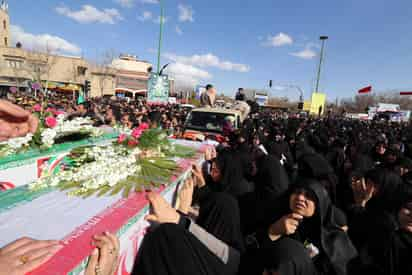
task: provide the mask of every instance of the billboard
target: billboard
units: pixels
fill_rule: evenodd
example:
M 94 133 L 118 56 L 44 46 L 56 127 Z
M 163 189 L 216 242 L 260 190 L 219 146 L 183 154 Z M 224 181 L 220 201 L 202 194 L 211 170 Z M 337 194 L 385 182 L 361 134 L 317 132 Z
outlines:
M 170 83 L 167 75 L 159 75 L 155 73 L 151 73 L 148 82 L 148 88 L 147 99 L 148 103 L 165 104 L 169 103 L 168 102 L 170 87 Z
M 325 111 L 326 98 L 326 94 L 322 93 L 313 93 L 312 96 L 311 106 L 310 113 L 312 114 L 319 115 L 317 114 L 323 115 Z
M 303 110 L 304 111 L 310 112 L 311 108 L 311 101 L 304 101 Z
M 256 103 L 260 106 L 264 106 L 268 104 L 269 97 L 265 95 L 256 95 L 255 97 Z
M 199 100 L 200 100 L 201 95 L 206 91 L 206 88 L 204 86 L 198 85 L 197 85 L 195 89 L 195 98 Z

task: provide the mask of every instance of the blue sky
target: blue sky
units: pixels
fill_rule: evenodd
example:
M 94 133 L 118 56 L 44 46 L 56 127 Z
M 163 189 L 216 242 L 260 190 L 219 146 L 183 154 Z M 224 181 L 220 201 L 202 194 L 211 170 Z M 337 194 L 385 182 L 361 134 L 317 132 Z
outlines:
M 314 86 L 319 53 L 319 35 L 327 35 L 331 38 L 326 43 L 325 61 L 319 90 L 326 92 L 330 100 L 353 96 L 359 88 L 372 84 L 376 92 L 392 89 L 412 90 L 412 0 L 347 0 L 341 1 L 309 0 L 237 0 L 196 0 L 165 0 L 166 18 L 162 64 L 172 62 L 169 71 L 178 81 L 187 85 L 213 83 L 219 90 L 231 95 L 237 87 L 266 88 L 269 78 L 278 86 L 289 84 L 303 87 L 307 98 Z M 94 60 L 109 49 L 137 55 L 141 59 L 156 63 L 156 54 L 154 50 L 157 46 L 159 7 L 155 0 L 127 0 L 45 1 L 20 0 L 9 2 L 14 38 L 23 41 L 24 47 L 39 46 L 44 40 L 69 54 L 81 55 Z M 296 97 L 297 93 L 290 89 L 283 90 L 279 87 L 273 90 L 273 95 Z

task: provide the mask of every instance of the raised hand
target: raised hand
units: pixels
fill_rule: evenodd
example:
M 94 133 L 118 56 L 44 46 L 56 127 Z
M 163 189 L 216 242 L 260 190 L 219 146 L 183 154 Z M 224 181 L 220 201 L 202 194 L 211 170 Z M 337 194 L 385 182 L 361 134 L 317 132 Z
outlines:
M 353 191 L 354 198 L 355 204 L 356 204 L 360 206 L 365 207 L 367 202 L 372 198 L 375 189 L 373 185 L 371 184 L 367 184 L 364 178 L 360 179 L 352 182 L 351 186 Z
M 179 199 L 180 203 L 179 207 L 179 211 L 185 214 L 188 214 L 192 203 L 194 188 L 194 182 L 192 178 L 188 178 L 185 182 L 179 194 Z
M 106 232 L 101 235 L 94 236 L 94 243 L 96 247 L 93 251 L 89 259 L 89 262 L 84 275 L 114 275 L 117 269 L 118 265 L 118 260 L 120 245 L 118 238 L 114 235 L 108 232 Z
M 156 193 L 148 193 L 147 197 L 152 207 L 152 213 L 146 216 L 145 220 L 162 224 L 165 223 L 171 223 L 178 224 L 180 217 L 176 210 L 172 208 L 168 202 L 160 195 Z
M 207 148 L 205 152 L 205 160 L 208 161 L 212 160 L 212 159 L 216 158 L 217 155 L 216 150 L 214 146 L 211 146 Z
M 200 188 L 206 185 L 206 181 L 205 180 L 201 169 L 197 164 L 193 164 L 192 167 L 192 174 L 194 182 L 194 185 L 199 188 Z
M 272 240 L 276 240 L 280 238 L 281 236 L 286 235 L 290 235 L 295 233 L 300 223 L 303 219 L 303 216 L 302 216 L 298 214 L 292 213 L 287 215 L 286 215 L 270 226 L 268 232 L 269 236 Z
M 23 275 L 37 268 L 46 262 L 59 250 L 63 247 L 58 241 L 40 241 L 25 237 L 17 240 L 0 249 L 0 275 Z
M 24 136 L 29 133 L 35 133 L 37 129 L 38 125 L 38 120 L 29 112 L 23 109 L 16 105 L 4 100 L 0 100 L 0 141 L 4 141 L 10 138 Z

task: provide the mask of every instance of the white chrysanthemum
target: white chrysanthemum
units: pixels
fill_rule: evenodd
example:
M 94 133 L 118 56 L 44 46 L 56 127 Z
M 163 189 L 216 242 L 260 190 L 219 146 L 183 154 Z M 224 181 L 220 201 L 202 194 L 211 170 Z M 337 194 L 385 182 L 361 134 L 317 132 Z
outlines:
M 107 185 L 112 187 L 116 185 L 121 181 L 126 179 L 130 176 L 138 173 L 141 171 L 141 167 L 137 165 L 136 160 L 141 151 L 137 147 L 130 151 L 122 147 L 107 146 L 107 147 L 96 146 L 94 147 L 85 149 L 84 154 L 81 158 L 91 158 L 96 161 L 85 163 L 81 166 L 72 170 L 64 171 L 61 172 L 56 175 L 39 179 L 30 186 L 31 188 L 35 188 L 51 186 L 56 186 L 61 182 L 78 182 L 82 186 L 75 192 L 86 192 L 89 190 L 94 190 Z
M 28 143 L 32 140 L 33 136 L 32 134 L 27 134 L 27 135 L 23 137 L 19 137 L 10 139 L 6 142 L 5 142 L 10 149 L 18 150 L 19 149 L 24 146 L 26 146 L 30 144 Z

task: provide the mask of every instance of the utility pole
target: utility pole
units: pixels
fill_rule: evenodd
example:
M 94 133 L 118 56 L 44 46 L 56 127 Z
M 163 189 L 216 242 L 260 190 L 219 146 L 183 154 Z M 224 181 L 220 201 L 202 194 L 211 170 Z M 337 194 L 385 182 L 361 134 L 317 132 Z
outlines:
M 159 0 L 160 8 L 161 9 L 160 16 L 160 27 L 159 38 L 158 51 L 157 68 L 157 73 L 159 76 L 160 72 L 160 67 L 161 51 L 162 41 L 163 31 L 164 15 L 164 11 L 163 0 Z

